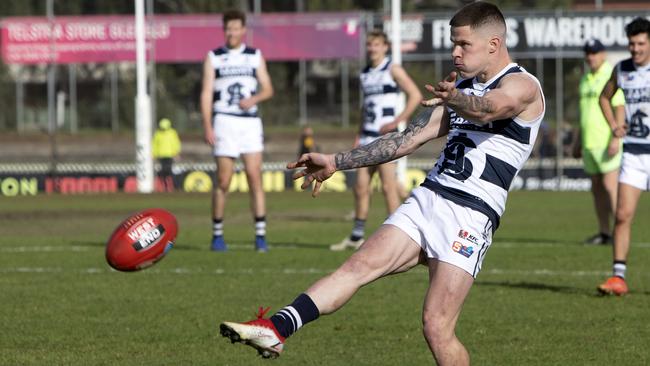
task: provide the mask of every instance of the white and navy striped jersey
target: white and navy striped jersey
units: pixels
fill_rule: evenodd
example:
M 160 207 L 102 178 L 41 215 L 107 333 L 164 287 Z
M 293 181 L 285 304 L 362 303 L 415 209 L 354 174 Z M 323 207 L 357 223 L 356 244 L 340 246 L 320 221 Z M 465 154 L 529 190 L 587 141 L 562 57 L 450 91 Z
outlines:
M 257 49 L 242 45 L 236 49 L 230 49 L 224 46 L 211 51 L 208 54 L 215 72 L 215 80 L 213 84 L 214 91 L 213 100 L 213 113 L 247 117 L 253 117 L 257 116 L 257 105 L 247 110 L 242 110 L 239 106 L 239 102 L 243 99 L 247 98 L 256 93 L 258 88 L 257 71 L 260 66 L 262 58 L 261 51 Z
M 387 56 L 378 66 L 374 67 L 368 66 L 363 69 L 360 75 L 360 81 L 363 93 L 363 107 L 361 136 L 379 137 L 379 132 L 382 126 L 393 121 L 395 117 L 398 100 L 399 87 L 389 71 L 392 64 L 390 59 Z
M 625 103 L 626 121 L 628 125 L 627 135 L 623 138 L 623 151 L 635 154 L 650 154 L 650 64 L 643 67 L 636 66 L 631 59 L 627 59 L 618 63 L 616 67 L 617 75 L 617 85 L 623 90 L 625 98 Z
M 498 227 L 500 218 L 504 211 L 509 188 L 513 180 L 531 153 L 544 112 L 533 121 L 524 121 L 516 117 L 493 121 L 487 124 L 478 124 L 464 118 L 448 107 L 450 127 L 446 145 L 436 164 L 428 174 L 422 185 L 436 192 L 442 196 L 458 204 L 474 209 L 490 217 L 493 232 Z M 467 95 L 482 96 L 496 87 L 504 76 L 513 73 L 525 73 L 535 80 L 541 92 L 541 87 L 537 79 L 515 63 L 511 63 L 491 79 L 484 83 L 479 83 L 476 78 L 460 80 L 457 84 L 457 89 Z

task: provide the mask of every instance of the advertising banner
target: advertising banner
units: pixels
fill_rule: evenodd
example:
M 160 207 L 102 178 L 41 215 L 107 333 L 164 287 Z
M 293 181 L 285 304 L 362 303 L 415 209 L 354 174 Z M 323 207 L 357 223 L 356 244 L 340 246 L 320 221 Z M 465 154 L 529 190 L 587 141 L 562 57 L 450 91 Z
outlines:
M 101 171 L 88 171 L 69 169 L 57 174 L 49 174 L 45 171 L 31 172 L 4 169 L 0 171 L 0 197 L 31 196 L 42 194 L 77 194 L 100 193 L 137 193 L 137 183 L 134 169 L 124 170 L 101 169 Z M 541 190 L 586 191 L 590 189 L 590 179 L 584 173 L 581 167 L 565 168 L 562 180 L 558 180 L 552 167 L 526 167 L 512 181 L 511 190 Z M 214 185 L 215 168 L 208 168 L 203 165 L 178 168 L 166 185 L 159 176 L 155 180 L 155 192 L 163 192 L 171 190 L 193 193 L 210 193 Z M 301 191 L 302 180 L 292 180 L 292 172 L 276 166 L 267 165 L 263 172 L 263 188 L 265 192 Z M 322 192 L 344 192 L 352 189 L 355 181 L 355 171 L 335 172 L 331 178 L 324 182 L 322 188 Z M 407 182 L 405 188 L 409 190 L 420 185 L 426 177 L 427 170 L 419 167 L 410 167 L 407 171 Z M 231 192 L 248 192 L 248 184 L 244 171 L 238 169 L 234 174 L 229 188 Z M 381 181 L 376 174 L 371 182 L 372 190 L 381 192 Z
M 50 23 L 46 17 L 15 17 L 3 19 L 0 33 L 2 56 L 5 63 L 12 64 L 113 62 L 135 60 L 135 25 L 133 16 L 70 16 L 56 18 Z M 282 60 L 352 58 L 360 58 L 360 15 L 356 13 L 314 13 L 292 14 L 277 14 L 249 15 L 246 44 L 260 48 L 267 60 Z M 224 44 L 221 14 L 189 15 L 154 16 L 147 20 L 146 32 L 148 57 L 152 55 L 158 63 L 172 63 L 201 62 L 209 50 L 216 48 Z
M 597 38 L 611 51 L 626 51 L 628 42 L 625 31 L 625 25 L 638 16 L 650 17 L 650 12 L 641 13 L 628 11 L 600 13 L 596 12 L 539 12 L 505 13 L 508 32 L 506 41 L 511 52 L 522 53 L 540 53 L 545 54 L 559 52 L 560 54 L 575 53 L 582 54 L 585 42 L 592 37 Z M 449 55 L 451 46 L 449 21 L 453 13 L 418 15 L 404 14 L 402 21 L 402 51 L 411 56 L 425 56 L 435 54 Z M 383 23 L 384 29 L 390 36 L 391 24 L 390 18 L 379 17 L 378 22 Z

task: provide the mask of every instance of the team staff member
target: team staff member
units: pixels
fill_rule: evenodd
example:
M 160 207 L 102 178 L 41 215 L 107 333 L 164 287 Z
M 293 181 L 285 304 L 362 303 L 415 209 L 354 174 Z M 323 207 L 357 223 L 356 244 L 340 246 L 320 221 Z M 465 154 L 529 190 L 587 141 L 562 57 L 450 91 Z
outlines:
M 159 174 L 166 191 L 174 191 L 173 172 L 173 161 L 178 158 L 181 151 L 181 142 L 177 132 L 172 126 L 172 122 L 168 118 L 164 118 L 159 121 L 158 127 L 154 133 L 152 145 L 153 155 L 160 162 L 160 170 Z
M 227 247 L 224 237 L 224 214 L 226 199 L 232 177 L 235 160 L 241 156 L 245 168 L 250 194 L 252 212 L 255 222 L 255 249 L 262 252 L 268 250 L 265 237 L 266 231 L 266 218 L 265 197 L 263 192 L 261 174 L 263 143 L 263 133 L 262 122 L 258 115 L 257 104 L 272 97 L 273 91 L 265 61 L 260 50 L 246 46 L 243 42 L 246 31 L 246 17 L 241 11 L 229 11 L 223 14 L 223 23 L 226 45 L 209 52 L 205 60 L 203 70 L 203 84 L 201 96 L 201 110 L 206 143 L 212 146 L 217 168 L 216 176 L 217 183 L 213 189 L 212 202 L 213 236 L 211 249 L 215 251 L 226 251 Z
M 610 148 L 615 149 L 619 146 L 618 138 L 623 138 L 623 154 L 619 182 L 614 235 L 613 262 L 613 275 L 597 288 L 603 294 L 624 295 L 629 291 L 625 280 L 627 259 L 629 251 L 631 226 L 641 193 L 650 189 L 650 20 L 638 17 L 625 27 L 628 40 L 628 47 L 631 57 L 618 63 L 603 90 L 600 97 L 601 108 L 617 139 L 613 139 Z M 612 113 L 610 100 L 618 87 L 624 91 L 625 99 L 626 126 L 618 124 Z
M 360 80 L 364 98 L 363 103 L 363 120 L 360 126 L 360 130 L 355 139 L 355 147 L 368 144 L 375 140 L 382 135 L 396 130 L 399 123 L 408 119 L 418 106 L 423 97 L 417 87 L 401 65 L 393 63 L 387 55 L 390 45 L 386 34 L 379 30 L 373 30 L 367 35 L 366 48 L 370 64 L 361 71 Z M 375 172 L 379 173 L 388 214 L 392 213 L 400 204 L 399 190 L 395 161 L 375 166 L 358 168 L 354 190 L 355 212 L 354 225 L 350 235 L 338 243 L 330 246 L 330 250 L 343 250 L 347 248 L 356 249 L 362 244 L 365 233 L 365 224 L 368 216 L 371 188 L 371 179 Z M 400 114 L 396 115 L 400 88 L 405 91 L 407 98 L 406 106 Z
M 607 148 L 613 136 L 610 127 L 600 109 L 599 96 L 611 74 L 613 68 L 606 60 L 607 55 L 603 44 L 597 39 L 589 39 L 584 46 L 585 58 L 589 71 L 582 76 L 579 86 L 580 98 L 580 138 L 575 147 L 576 152 L 581 153 L 584 165 L 584 170 L 591 179 L 591 189 L 600 232 L 585 240 L 585 244 L 612 244 L 612 234 L 610 221 L 614 216 L 619 169 L 622 152 L 614 153 Z M 617 119 L 621 124 L 624 119 L 624 98 L 621 90 L 618 90 L 611 101 Z

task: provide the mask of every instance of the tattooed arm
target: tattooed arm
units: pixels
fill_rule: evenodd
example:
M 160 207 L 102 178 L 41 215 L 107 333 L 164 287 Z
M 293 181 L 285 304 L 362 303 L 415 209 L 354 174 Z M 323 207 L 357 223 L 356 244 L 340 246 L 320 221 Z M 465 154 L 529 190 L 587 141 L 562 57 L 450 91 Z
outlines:
M 335 164 L 336 170 L 344 170 L 382 164 L 396 159 L 411 153 L 424 143 L 439 136 L 446 134 L 446 128 L 442 128 L 441 122 L 444 112 L 444 108 L 437 108 L 435 109 L 427 108 L 415 117 L 404 131 L 385 134 L 371 143 L 351 150 L 335 154 Z
M 448 116 L 444 107 L 428 108 L 419 114 L 408 126 L 403 132 L 395 132 L 384 135 L 367 145 L 362 146 L 343 152 L 332 154 L 311 153 L 302 155 L 298 161 L 288 164 L 287 168 L 292 169 L 302 167 L 306 168 L 294 174 L 293 179 L 306 177 L 302 186 L 303 190 L 316 180 L 313 195 L 316 196 L 322 182 L 327 179 L 338 170 L 343 170 L 382 164 L 411 153 L 424 143 L 434 138 L 445 135 L 448 131 Z
M 425 105 L 445 104 L 456 112 L 460 116 L 477 123 L 487 123 L 501 119 L 519 117 L 524 120 L 531 120 L 538 116 L 543 110 L 541 93 L 537 84 L 528 76 L 521 74 L 512 74 L 504 77 L 496 88 L 489 91 L 482 96 L 467 95 L 460 92 L 455 86 L 456 73 L 452 72 L 446 79 L 439 83 L 434 87 L 429 85 L 425 86 L 435 97 L 424 102 Z

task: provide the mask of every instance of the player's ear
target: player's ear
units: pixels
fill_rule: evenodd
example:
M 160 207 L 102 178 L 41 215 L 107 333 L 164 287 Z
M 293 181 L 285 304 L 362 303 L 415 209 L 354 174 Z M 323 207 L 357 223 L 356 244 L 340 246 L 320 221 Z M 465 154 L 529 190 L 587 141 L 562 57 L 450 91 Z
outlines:
M 488 47 L 489 53 L 495 53 L 501 46 L 502 40 L 500 37 L 494 36 L 492 37 L 491 37 L 488 43 Z

